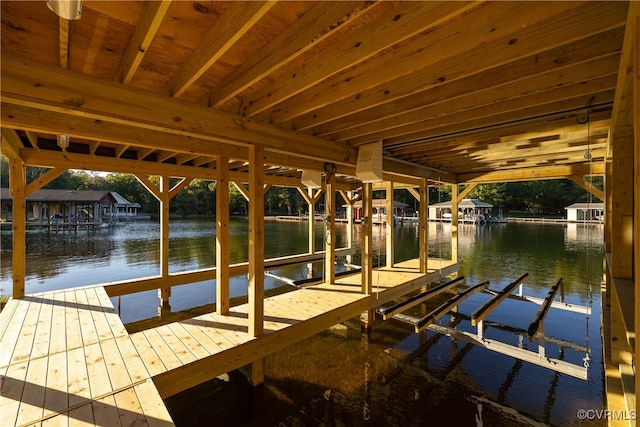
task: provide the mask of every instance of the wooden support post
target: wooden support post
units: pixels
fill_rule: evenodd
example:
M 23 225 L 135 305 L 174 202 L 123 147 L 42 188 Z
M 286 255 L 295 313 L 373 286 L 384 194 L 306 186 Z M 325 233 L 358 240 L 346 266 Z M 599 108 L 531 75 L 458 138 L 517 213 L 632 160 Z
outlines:
M 373 262 L 372 258 L 373 252 L 373 205 L 372 207 L 373 194 L 372 183 L 363 183 L 362 194 L 363 206 L 362 229 L 361 267 L 362 281 L 362 293 L 368 295 L 372 294 L 373 286 L 372 282 L 373 276 L 372 272 L 373 268 Z M 373 310 L 369 310 L 361 314 L 361 327 L 363 332 L 369 332 L 372 323 L 374 319 L 374 314 Z
M 484 325 L 483 320 L 482 320 L 477 323 L 477 335 L 480 340 L 484 339 Z
M 248 254 L 249 260 L 248 285 L 249 335 L 255 337 L 263 334 L 264 328 L 264 185 L 264 148 L 259 145 L 250 145 L 249 150 L 249 236 Z
M 345 201 L 347 205 L 346 215 L 347 223 L 347 247 L 352 249 L 353 245 L 353 237 L 354 215 L 354 208 L 353 206 L 355 201 L 354 192 L 348 191 L 345 196 Z M 346 259 L 347 263 L 352 263 L 352 255 L 347 255 Z
M 12 293 L 13 298 L 23 298 L 25 294 L 26 260 L 26 175 L 25 164 L 20 158 L 9 158 L 9 176 L 10 191 L 12 198 L 12 228 L 13 232 L 12 265 L 13 288 Z
M 385 183 L 386 201 L 386 267 L 392 268 L 394 265 L 395 250 L 394 245 L 394 189 L 393 181 L 388 181 Z
M 454 263 L 458 261 L 458 185 L 453 183 L 452 188 L 452 202 L 451 223 L 451 259 Z
M 265 371 L 265 359 L 261 358 L 251 363 L 251 371 L 249 380 L 254 387 L 258 387 L 264 383 Z
M 325 233 L 326 237 L 325 248 L 325 283 L 330 284 L 334 283 L 335 279 L 335 214 L 336 196 L 332 180 L 334 180 L 332 176 L 326 185 L 325 196 Z
M 230 258 L 229 217 L 229 169 L 228 165 L 229 159 L 223 156 L 218 159 L 217 165 L 218 173 L 218 179 L 216 185 L 216 310 L 218 314 L 228 314 L 230 306 L 229 297 L 229 282 L 230 276 L 229 272 Z
M 538 328 L 538 353 L 541 358 L 545 358 L 545 349 L 544 328 L 544 324 L 541 323 Z
M 310 203 L 309 201 L 308 208 L 309 215 L 308 232 L 309 248 L 308 252 L 311 254 L 315 253 L 315 206 L 314 191 L 312 188 L 308 188 L 308 192 Z
M 160 180 L 160 261 L 161 277 L 166 279 L 169 275 L 169 215 L 170 193 L 169 187 L 170 183 L 168 176 L 161 176 Z M 168 304 L 171 294 L 171 287 L 162 287 L 159 292 L 161 306 Z
M 634 75 L 633 81 L 634 107 L 633 105 L 634 137 L 634 214 L 633 222 L 635 228 L 633 236 L 634 258 L 634 294 L 636 303 L 634 310 L 635 343 L 634 356 L 636 370 L 635 379 L 635 390 L 636 396 L 635 415 L 640 414 L 640 399 L 637 394 L 640 394 L 640 375 L 638 372 L 638 365 L 640 361 L 640 304 L 637 303 L 640 301 L 640 196 L 637 195 L 640 193 L 640 11 L 637 4 L 635 6 L 636 15 L 635 34 L 635 42 L 633 51 Z
M 419 240 L 420 272 L 425 274 L 428 273 L 428 202 L 428 187 L 426 179 L 422 179 L 420 184 L 419 215 Z

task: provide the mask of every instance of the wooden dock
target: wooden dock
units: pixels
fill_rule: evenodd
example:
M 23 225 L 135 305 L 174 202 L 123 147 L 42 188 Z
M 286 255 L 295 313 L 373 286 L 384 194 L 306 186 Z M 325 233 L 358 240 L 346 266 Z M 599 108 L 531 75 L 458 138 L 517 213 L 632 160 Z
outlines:
M 222 374 L 241 367 L 337 324 L 422 287 L 458 270 L 458 265 L 450 261 L 429 259 L 429 274 L 419 273 L 417 259 L 373 271 L 373 294 L 361 294 L 361 274 L 340 277 L 334 284 L 321 284 L 265 299 L 265 333 L 257 338 L 248 334 L 248 305 L 233 307 L 227 316 L 210 313 L 129 335 L 114 309 L 104 288 L 99 286 L 53 291 L 10 300 L 0 315 L 0 373 L 2 377 L 0 408 L 4 425 L 132 425 L 167 426 L 173 423 L 162 399 Z

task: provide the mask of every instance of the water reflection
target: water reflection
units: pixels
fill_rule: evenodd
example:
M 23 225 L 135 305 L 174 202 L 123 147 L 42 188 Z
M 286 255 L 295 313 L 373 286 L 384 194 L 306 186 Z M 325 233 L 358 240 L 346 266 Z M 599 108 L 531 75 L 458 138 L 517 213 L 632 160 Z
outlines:
M 267 357 L 267 381 L 262 403 L 234 374 L 201 386 L 196 392 L 170 400 L 172 414 L 178 425 L 311 425 L 478 425 L 529 425 L 539 423 L 558 425 L 605 425 L 599 420 L 578 422 L 576 410 L 603 408 L 603 382 L 599 327 L 603 245 L 601 225 L 511 224 L 480 227 L 459 226 L 459 260 L 468 285 L 489 280 L 491 289 L 500 290 L 523 272 L 529 272 L 525 293 L 543 298 L 560 276 L 564 279 L 566 299 L 569 303 L 592 306 L 592 315 L 551 310 L 544 324 L 547 335 L 591 348 L 587 382 L 430 332 L 415 335 L 412 327 L 395 321 L 379 322 L 367 340 L 356 330 L 339 326 Z M 158 224 L 144 222 L 93 232 L 28 234 L 27 292 L 159 274 Z M 213 221 L 171 221 L 170 248 L 172 272 L 209 267 L 215 265 L 215 227 Z M 489 315 L 485 336 L 535 351 L 537 343 L 529 343 L 518 331 L 526 329 L 538 307 L 521 301 L 507 300 Z M 268 257 L 304 252 L 308 249 L 306 223 L 265 222 Z M 173 288 L 171 303 L 174 311 L 212 304 L 215 299 L 215 280 Z M 157 317 L 157 293 L 152 291 L 121 298 L 119 310 L 125 322 Z M 418 256 L 417 226 L 406 225 L 396 228 L 397 261 Z M 429 225 L 429 255 L 446 257 L 450 255 L 450 224 L 433 223 Z M 466 317 L 491 296 L 479 293 L 459 306 L 460 316 L 443 318 L 442 324 L 453 322 L 461 330 L 474 331 Z M 232 221 L 232 262 L 247 260 L 246 221 Z M 549 341 L 546 354 L 576 364 L 584 364 L 585 352 Z M 10 235 L 2 234 L 1 286 L 6 293 L 11 287 Z M 384 229 L 374 229 L 375 263 L 384 263 Z M 285 277 L 304 278 L 308 274 L 306 265 L 275 271 Z M 232 278 L 232 297 L 246 294 L 246 277 Z M 441 301 L 435 300 L 424 306 L 414 307 L 415 315 L 424 315 Z M 316 227 L 315 246 L 321 248 L 324 236 L 322 227 Z M 340 247 L 347 243 L 344 225 L 336 232 Z M 283 284 L 267 277 L 266 287 L 273 289 Z M 355 227 L 354 240 L 359 241 L 359 227 Z

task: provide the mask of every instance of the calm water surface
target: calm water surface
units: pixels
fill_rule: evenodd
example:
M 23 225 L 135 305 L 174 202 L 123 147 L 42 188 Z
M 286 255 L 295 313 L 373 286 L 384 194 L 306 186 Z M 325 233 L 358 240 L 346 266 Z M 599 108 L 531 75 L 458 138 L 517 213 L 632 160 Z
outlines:
M 590 347 L 588 381 L 579 380 L 431 332 L 414 334 L 411 326 L 394 321 L 378 322 L 368 340 L 350 326 L 338 326 L 266 358 L 266 384 L 262 393 L 252 392 L 239 375 L 232 374 L 171 398 L 167 404 L 178 425 L 342 425 L 346 426 L 499 425 L 605 425 L 604 420 L 579 420 L 575 413 L 580 409 L 603 409 L 603 379 L 600 337 L 600 282 L 602 275 L 602 226 L 511 224 L 480 227 L 466 225 L 459 227 L 459 257 L 467 285 L 489 280 L 491 289 L 499 290 L 523 273 L 529 271 L 524 294 L 543 298 L 559 277 L 563 277 L 567 302 L 592 307 L 592 315 L 552 310 L 545 321 L 546 335 Z M 27 293 L 159 274 L 158 223 L 134 223 L 94 232 L 27 234 Z M 215 222 L 201 221 L 172 221 L 170 228 L 170 271 L 174 272 L 215 266 Z M 529 343 L 517 330 L 527 328 L 539 306 L 509 299 L 491 313 L 485 336 L 537 351 L 537 342 Z M 307 223 L 265 222 L 266 257 L 307 252 Z M 158 298 L 156 290 L 112 299 L 126 323 L 157 317 Z M 172 288 L 171 311 L 178 311 L 215 302 L 215 281 Z M 418 257 L 417 226 L 396 227 L 396 261 Z M 449 224 L 430 224 L 429 256 L 450 257 Z M 247 261 L 246 221 L 232 220 L 232 262 Z M 2 234 L 0 285 L 3 294 L 11 291 L 11 234 Z M 584 352 L 547 343 L 546 355 L 582 365 L 586 356 Z M 384 264 L 384 234 L 378 227 L 374 231 L 374 265 Z M 482 294 L 471 297 L 460 305 L 459 312 L 468 316 L 491 295 Z M 306 265 L 273 271 L 279 275 L 295 279 L 307 277 Z M 246 277 L 234 277 L 231 284 L 232 296 L 246 295 Z M 409 313 L 419 317 L 440 303 L 436 300 Z M 339 226 L 337 233 L 338 247 L 347 245 L 344 226 Z M 458 329 L 475 332 L 468 320 L 458 319 Z M 315 242 L 317 250 L 323 246 L 323 232 L 318 226 Z M 267 289 L 284 286 L 280 281 L 266 277 Z M 355 240 L 359 242 L 359 229 L 356 225 Z M 358 254 L 352 262 L 360 263 Z M 448 315 L 441 323 L 450 322 Z

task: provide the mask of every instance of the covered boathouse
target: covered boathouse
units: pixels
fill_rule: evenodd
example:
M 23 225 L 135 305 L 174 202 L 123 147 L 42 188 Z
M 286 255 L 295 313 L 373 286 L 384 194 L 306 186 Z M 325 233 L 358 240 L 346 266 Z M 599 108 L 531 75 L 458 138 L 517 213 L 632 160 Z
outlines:
M 371 326 L 377 306 L 428 286 L 436 269 L 452 274 L 456 270 L 457 204 L 479 183 L 569 178 L 605 202 L 606 275 L 602 289 L 607 409 L 640 413 L 636 369 L 638 357 L 640 228 L 640 2 L 481 2 L 335 2 L 331 1 L 207 2 L 183 1 L 105 2 L 58 0 L 1 2 L 1 100 L 2 155 L 8 158 L 13 206 L 12 298 L 0 315 L 1 416 L 5 425 L 28 425 L 49 422 L 112 425 L 117 418 L 141 425 L 169 425 L 173 423 L 161 399 L 248 364 L 254 385 L 263 382 L 265 356 L 348 318 L 360 315 L 365 328 Z M 69 168 L 133 174 L 161 202 L 160 270 L 156 276 L 125 282 L 106 282 L 83 288 L 33 295 L 25 291 L 26 198 Z M 264 190 L 271 185 L 297 187 L 311 206 L 324 197 L 327 237 L 324 251 L 293 256 L 287 263 L 324 258 L 324 282 L 306 292 L 293 291 L 282 297 L 264 298 L 264 236 Z M 371 220 L 362 224 L 362 272 L 336 279 L 333 260 L 342 253 L 332 241 L 337 193 L 351 204 L 361 194 L 366 218 L 371 218 L 373 186 L 386 189 L 406 188 L 420 201 L 420 258 L 401 265 L 394 263 L 393 227 L 388 224 L 384 291 L 378 299 L 372 297 Z M 217 268 L 176 274 L 169 273 L 168 210 L 170 199 L 194 178 L 217 181 Z M 163 304 L 170 303 L 171 287 L 216 278 L 216 313 L 149 332 L 129 334 L 116 315 L 108 297 L 158 289 Z M 427 259 L 427 187 L 435 185 L 452 185 L 452 260 Z M 249 262 L 229 266 L 228 186 L 237 183 L 249 201 Z M 229 307 L 229 276 L 240 272 L 248 274 L 248 304 Z M 307 188 L 300 182 L 303 171 L 319 174 L 318 188 Z M 49 172 L 27 183 L 25 167 L 49 167 Z M 605 176 L 605 189 L 594 188 L 584 176 Z M 232 325 L 238 332 L 232 336 L 210 325 Z M 609 418 L 610 425 L 637 421 Z M 159 187 L 148 177 L 159 176 Z M 170 177 L 181 181 L 170 188 Z

